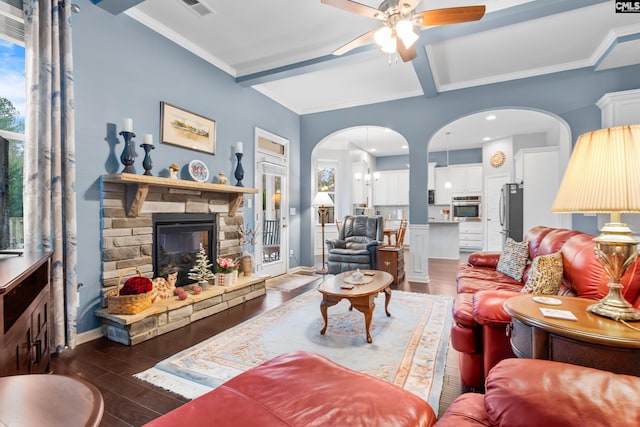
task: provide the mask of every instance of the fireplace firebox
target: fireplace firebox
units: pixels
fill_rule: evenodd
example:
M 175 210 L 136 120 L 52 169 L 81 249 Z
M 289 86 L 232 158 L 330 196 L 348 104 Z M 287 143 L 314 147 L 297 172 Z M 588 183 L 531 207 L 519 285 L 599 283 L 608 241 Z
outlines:
M 176 286 L 182 286 L 193 282 L 188 276 L 189 271 L 193 266 L 201 244 L 204 248 L 211 263 L 215 264 L 217 251 L 216 214 L 208 214 L 186 213 L 182 214 L 164 213 L 154 213 L 152 217 L 153 227 L 153 263 L 154 277 L 166 277 L 168 273 L 178 272 Z

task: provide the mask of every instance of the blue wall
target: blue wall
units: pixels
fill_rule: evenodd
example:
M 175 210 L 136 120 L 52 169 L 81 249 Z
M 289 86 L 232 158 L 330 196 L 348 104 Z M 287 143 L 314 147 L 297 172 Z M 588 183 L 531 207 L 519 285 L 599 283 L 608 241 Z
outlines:
M 383 126 L 393 129 L 405 137 L 410 149 L 410 217 L 413 224 L 426 224 L 428 219 L 427 192 L 427 145 L 433 135 L 444 125 L 468 114 L 496 108 L 527 108 L 549 112 L 557 115 L 569 124 L 573 141 L 581 134 L 601 127 L 601 115 L 596 103 L 605 93 L 640 88 L 640 65 L 618 69 L 594 72 L 589 68 L 441 93 L 432 98 L 418 97 L 301 116 L 301 164 L 310 166 L 312 149 L 326 137 L 339 130 L 356 126 Z M 312 213 L 309 208 L 311 191 L 311 177 L 303 174 L 301 178 L 300 202 L 302 207 L 301 237 L 312 236 Z M 302 246 L 301 260 L 302 264 L 309 264 L 313 258 L 311 245 Z M 586 218 L 577 225 L 588 230 L 593 231 L 592 218 Z
M 117 161 L 122 150 L 122 139 L 116 135 L 121 129 L 122 117 L 133 117 L 136 146 L 142 143 L 143 134 L 152 132 L 156 148 L 152 153 L 154 176 L 172 162 L 184 165 L 194 159 L 203 159 L 213 176 L 222 170 L 231 178 L 235 165 L 232 148 L 236 141 L 244 142 L 245 185 L 254 186 L 254 126 L 289 139 L 291 150 L 291 204 L 299 213 L 299 116 L 252 89 L 238 86 L 232 77 L 123 14 L 114 16 L 86 0 L 78 0 L 82 13 L 72 15 L 73 33 L 77 161 L 78 227 L 78 279 L 83 285 L 80 291 L 80 307 L 78 313 L 78 331 L 83 332 L 100 326 L 92 311 L 99 305 L 101 261 L 99 180 L 101 174 L 117 172 L 123 167 Z M 217 120 L 217 152 L 212 155 L 159 143 L 160 109 L 161 100 Z M 292 236 L 298 236 L 300 223 L 296 216 L 289 223 Z M 135 166 L 139 173 L 143 173 L 141 151 L 139 147 Z M 253 211 L 244 205 L 245 222 L 252 223 Z M 299 254 L 299 239 L 293 239 L 289 247 Z
M 183 165 L 196 158 L 204 160 L 213 174 L 223 170 L 230 177 L 235 165 L 231 147 L 237 140 L 244 143 L 245 185 L 254 183 L 253 139 L 255 126 L 289 139 L 291 148 L 290 177 L 290 204 L 298 213 L 290 219 L 290 248 L 299 254 L 299 265 L 313 265 L 311 200 L 311 174 L 301 173 L 301 169 L 310 170 L 313 148 L 327 136 L 339 130 L 355 126 L 386 126 L 402 134 L 409 143 L 411 156 L 397 161 L 410 162 L 410 216 L 413 224 L 426 224 L 428 216 L 427 195 L 427 162 L 431 160 L 427 154 L 428 140 L 444 125 L 468 114 L 495 108 L 531 108 L 556 114 L 569 124 L 574 142 L 580 134 L 600 127 L 600 111 L 595 103 L 604 93 L 640 88 L 640 66 L 596 72 L 585 69 L 442 93 L 435 97 L 418 97 L 328 112 L 299 116 L 251 89 L 236 85 L 233 78 L 125 15 L 114 16 L 86 0 L 76 0 L 83 12 L 72 17 L 73 25 L 77 160 L 78 222 L 78 279 L 82 284 L 78 317 L 78 332 L 88 331 L 100 325 L 92 313 L 99 303 L 101 260 L 100 239 L 99 176 L 121 169 L 113 154 L 119 156 L 122 146 L 121 138 L 117 137 L 123 117 L 132 117 L 139 144 L 144 133 L 153 133 L 157 148 L 152 153 L 155 174 L 173 161 Z M 217 120 L 217 154 L 213 156 L 159 143 L 160 101 L 166 102 Z M 583 218 L 573 227 L 593 231 L 595 218 Z M 253 210 L 245 208 L 245 221 L 252 222 Z M 140 156 L 135 163 L 138 171 L 142 170 Z

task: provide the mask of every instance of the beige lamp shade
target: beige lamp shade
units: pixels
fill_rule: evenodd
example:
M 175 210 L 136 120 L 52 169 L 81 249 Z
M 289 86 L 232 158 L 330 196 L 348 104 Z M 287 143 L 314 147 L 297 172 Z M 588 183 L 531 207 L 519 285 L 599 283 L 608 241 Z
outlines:
M 315 207 L 326 206 L 324 207 L 330 206 L 334 206 L 334 204 L 332 200 L 327 192 L 318 192 L 310 204 Z
M 552 207 L 552 212 L 578 212 L 601 213 L 640 212 L 640 125 L 628 125 L 597 130 L 583 134 L 579 137 Z

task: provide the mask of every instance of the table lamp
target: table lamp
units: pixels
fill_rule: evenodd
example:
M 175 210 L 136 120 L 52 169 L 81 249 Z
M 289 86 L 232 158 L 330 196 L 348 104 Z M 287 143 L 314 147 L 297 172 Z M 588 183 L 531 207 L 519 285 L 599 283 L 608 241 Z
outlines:
M 318 214 L 321 225 L 322 231 L 322 268 L 316 273 L 323 274 L 328 274 L 325 266 L 325 231 L 326 215 L 328 208 L 335 205 L 327 192 L 318 192 L 312 201 L 311 205 L 318 208 Z
M 552 207 L 552 212 L 575 213 L 610 213 L 610 222 L 604 225 L 599 236 L 595 238 L 595 253 L 609 277 L 609 292 L 602 300 L 586 308 L 590 312 L 616 320 L 633 321 L 640 320 L 640 310 L 635 309 L 623 296 L 621 279 L 637 257 L 637 246 L 640 242 L 635 238 L 627 224 L 621 223 L 621 213 L 640 213 L 640 125 L 607 128 L 585 133 L 579 137 L 572 154 L 566 171 Z

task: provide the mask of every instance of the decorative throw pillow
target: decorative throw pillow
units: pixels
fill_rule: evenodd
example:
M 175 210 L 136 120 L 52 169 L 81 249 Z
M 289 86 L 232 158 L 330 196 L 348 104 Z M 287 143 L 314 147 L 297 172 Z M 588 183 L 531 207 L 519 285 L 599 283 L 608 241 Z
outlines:
M 500 256 L 496 270 L 516 280 L 521 281 L 525 269 L 527 265 L 529 250 L 527 241 L 517 242 L 510 238 L 508 238 L 503 251 Z
M 563 269 L 562 254 L 558 252 L 553 254 L 538 256 L 534 258 L 527 281 L 521 292 L 526 293 L 553 295 L 558 294 L 562 283 Z

